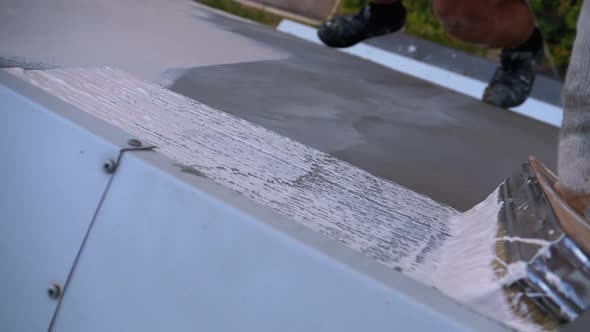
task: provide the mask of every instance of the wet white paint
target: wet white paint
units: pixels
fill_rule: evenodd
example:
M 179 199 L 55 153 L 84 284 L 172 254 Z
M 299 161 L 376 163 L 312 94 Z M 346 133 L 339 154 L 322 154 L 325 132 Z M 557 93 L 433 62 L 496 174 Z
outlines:
M 502 236 L 504 237 L 499 237 L 495 240 L 498 242 L 500 241 L 505 242 L 520 242 L 528 244 L 538 245 L 543 247 L 551 245 L 551 242 L 547 241 L 548 240 L 536 239 L 530 239 L 519 237 L 514 237 Z
M 451 235 L 434 258 L 434 262 L 426 265 L 422 275 L 417 276 L 418 280 L 423 280 L 463 303 L 467 303 L 475 310 L 482 314 L 492 316 L 510 326 L 523 331 L 534 331 L 539 330 L 539 326 L 535 325 L 529 319 L 517 317 L 514 312 L 516 307 L 520 306 L 522 301 L 510 302 L 504 291 L 504 287 L 511 284 L 516 280 L 524 276 L 526 264 L 520 263 L 507 265 L 496 254 L 496 247 L 498 228 L 497 220 L 501 206 L 498 202 L 498 191 L 490 195 L 487 199 L 472 209 L 462 214 L 452 217 L 449 221 L 449 231 Z M 509 273 L 499 280 L 492 264 L 497 260 L 506 267 Z
M 0 0 L 0 62 L 23 63 L 17 66 L 31 68 L 80 67 L 92 67 L 113 66 L 147 80 L 164 85 L 172 83 L 187 68 L 212 65 L 282 59 L 290 56 L 286 52 L 222 29 L 212 22 L 212 15 L 191 0 Z
M 413 192 L 394 183 L 377 178 L 364 171 L 290 139 L 150 83 L 140 81 L 120 71 L 107 68 L 103 69 L 62 69 L 38 71 L 9 70 L 30 82 L 94 115 L 122 128 L 128 132 L 156 145 L 162 153 L 183 165 L 194 168 L 214 180 L 280 212 L 285 215 L 392 267 L 402 267 L 409 272 L 419 265 L 448 237 L 446 219 L 458 213 L 450 207 L 441 205 L 422 195 Z
M 527 319 L 520 318 L 514 313 L 515 307 L 504 294 L 503 286 L 523 273 L 523 264 L 508 265 L 509 275 L 498 281 L 492 263 L 497 259 L 495 251 L 499 205 L 496 192 L 481 204 L 463 214 L 394 183 L 375 177 L 364 171 L 285 137 L 150 83 L 140 81 L 118 70 L 104 69 L 60 69 L 41 71 L 8 70 L 13 74 L 140 138 L 156 145 L 159 151 L 186 167 L 194 168 L 206 176 L 328 237 L 440 290 L 475 310 L 521 330 L 528 331 L 539 329 Z

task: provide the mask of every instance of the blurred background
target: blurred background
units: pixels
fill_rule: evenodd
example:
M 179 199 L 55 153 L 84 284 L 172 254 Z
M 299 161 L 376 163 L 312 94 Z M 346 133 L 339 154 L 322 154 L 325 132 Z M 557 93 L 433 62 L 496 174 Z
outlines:
M 225 11 L 271 26 L 275 26 L 285 17 L 311 25 L 316 26 L 330 16 L 354 13 L 367 4 L 369 0 L 196 0 L 201 3 Z M 540 71 L 559 79 L 563 79 L 567 68 L 576 30 L 576 23 L 583 0 L 529 0 L 529 4 L 537 19 L 537 24 L 543 33 L 547 43 L 545 61 L 541 67 Z M 408 9 L 408 22 L 405 32 L 416 37 L 438 43 L 487 58 L 496 59 L 499 55 L 499 50 L 486 48 L 471 44 L 461 42 L 448 35 L 444 30 L 435 15 L 430 0 L 407 0 L 403 2 Z

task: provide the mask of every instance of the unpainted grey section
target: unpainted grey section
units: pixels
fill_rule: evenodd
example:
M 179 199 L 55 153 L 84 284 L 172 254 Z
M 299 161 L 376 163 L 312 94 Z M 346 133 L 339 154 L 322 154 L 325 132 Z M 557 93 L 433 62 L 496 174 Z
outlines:
M 431 84 L 390 70 L 375 64 L 277 32 L 262 26 L 250 25 L 213 15 L 212 20 L 220 26 L 253 39 L 261 40 L 294 55 L 287 60 L 195 68 L 186 72 L 171 86 L 172 90 L 257 124 L 344 160 L 373 174 L 393 181 L 460 210 L 467 210 L 484 199 L 532 153 L 554 170 L 556 162 L 558 129 Z

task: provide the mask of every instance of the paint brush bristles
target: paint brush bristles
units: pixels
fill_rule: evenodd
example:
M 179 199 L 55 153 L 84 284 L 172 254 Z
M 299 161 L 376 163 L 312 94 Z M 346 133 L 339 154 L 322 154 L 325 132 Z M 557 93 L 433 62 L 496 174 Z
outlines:
M 523 276 L 525 267 L 524 263 L 506 264 L 506 258 L 504 233 L 498 220 L 498 215 L 502 206 L 498 199 L 498 191 L 495 191 L 484 201 L 472 209 L 451 219 L 450 224 L 451 236 L 442 247 L 436 261 L 436 274 L 431 283 L 443 292 L 474 310 L 520 331 L 528 331 L 551 330 L 556 327 L 556 322 L 543 312 L 526 297 L 518 287 L 512 285 L 515 281 Z

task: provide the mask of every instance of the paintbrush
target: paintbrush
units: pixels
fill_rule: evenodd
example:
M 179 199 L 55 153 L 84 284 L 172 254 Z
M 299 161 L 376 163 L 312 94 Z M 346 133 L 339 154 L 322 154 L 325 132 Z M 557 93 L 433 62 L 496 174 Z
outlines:
M 444 244 L 435 260 L 436 277 L 432 278 L 432 284 L 443 292 L 476 311 L 500 321 L 510 327 L 524 331 L 553 330 L 561 324 L 573 321 L 590 307 L 590 260 L 587 255 L 590 251 L 590 226 L 556 191 L 557 179 L 543 164 L 531 157 L 520 169 L 504 181 L 489 198 L 472 209 L 451 219 L 449 223 L 451 236 Z
M 559 323 L 568 323 L 573 321 L 590 308 L 590 267 L 590 225 L 570 203 L 557 191 L 558 179 L 554 174 L 535 158 L 531 157 L 521 170 L 508 178 L 501 186 L 499 192 L 499 200 L 502 206 L 499 215 L 499 222 L 496 246 L 496 254 L 498 258 L 494 263 L 494 268 L 499 279 L 508 278 L 505 287 L 507 300 L 513 305 L 515 314 L 524 319 L 530 320 L 542 328 L 548 330 L 555 329 Z M 577 204 L 579 210 L 582 205 Z M 517 271 L 510 271 L 515 267 Z

